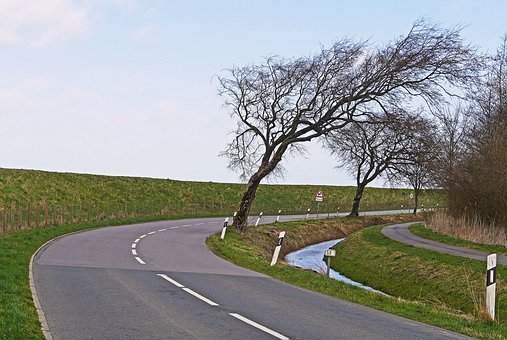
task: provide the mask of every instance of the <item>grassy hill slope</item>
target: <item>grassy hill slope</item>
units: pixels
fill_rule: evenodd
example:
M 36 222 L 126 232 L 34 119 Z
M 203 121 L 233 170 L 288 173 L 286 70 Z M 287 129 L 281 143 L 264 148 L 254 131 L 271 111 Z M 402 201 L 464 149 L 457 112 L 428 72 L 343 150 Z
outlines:
M 244 188 L 243 184 L 180 181 L 167 179 L 107 176 L 27 170 L 5 169 L 0 168 L 0 225 L 4 222 L 23 225 L 43 221 L 49 224 L 72 222 L 79 219 L 104 219 L 117 217 L 155 215 L 171 216 L 192 215 L 220 215 L 231 214 L 236 210 Z M 314 196 L 318 189 L 323 188 L 326 197 L 321 207 L 321 213 L 341 211 L 348 211 L 352 203 L 355 187 L 300 185 L 275 185 L 265 184 L 260 186 L 252 212 L 256 214 L 262 211 L 266 214 L 274 214 L 280 209 L 285 213 L 301 213 L 311 208 L 313 213 L 317 210 Z M 399 208 L 401 201 L 401 189 L 367 188 L 363 196 L 361 208 L 365 210 Z M 442 197 L 437 191 L 427 191 L 422 199 L 426 207 L 434 206 L 438 203 L 442 206 Z

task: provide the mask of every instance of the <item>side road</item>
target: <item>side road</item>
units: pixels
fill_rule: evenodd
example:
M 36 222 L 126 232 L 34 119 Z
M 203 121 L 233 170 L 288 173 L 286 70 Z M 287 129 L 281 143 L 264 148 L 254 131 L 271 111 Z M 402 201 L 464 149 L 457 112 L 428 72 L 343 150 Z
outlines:
M 382 234 L 396 241 L 418 247 L 433 250 L 442 253 L 478 260 L 485 261 L 489 253 L 483 252 L 476 250 L 450 245 L 422 238 L 413 234 L 408 228 L 413 224 L 423 222 L 409 222 L 411 223 L 398 224 L 385 227 L 381 230 Z M 507 256 L 498 254 L 497 257 L 497 262 L 502 265 L 507 265 Z

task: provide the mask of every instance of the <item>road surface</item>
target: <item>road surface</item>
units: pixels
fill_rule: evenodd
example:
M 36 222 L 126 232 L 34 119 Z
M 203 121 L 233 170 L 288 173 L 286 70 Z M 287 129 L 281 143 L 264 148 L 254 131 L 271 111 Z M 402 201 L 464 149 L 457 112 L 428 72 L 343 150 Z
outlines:
M 50 243 L 35 255 L 33 266 L 34 284 L 53 339 L 286 339 L 460 339 L 464 336 L 292 286 L 261 274 L 238 267 L 212 254 L 205 245 L 205 238 L 222 229 L 223 218 L 206 218 L 156 222 L 92 230 L 66 236 Z M 265 217 L 262 222 L 272 222 L 274 218 Z
M 470 249 L 446 244 L 422 238 L 414 234 L 408 229 L 410 225 L 415 224 L 413 222 L 408 223 L 393 225 L 382 228 L 381 232 L 386 236 L 396 241 L 415 246 L 416 247 L 430 249 L 441 253 L 453 255 L 477 260 L 486 261 L 487 257 L 491 253 L 482 252 L 478 250 Z M 497 264 L 507 265 L 507 256 L 497 254 Z M 414 222 L 416 223 L 423 223 L 421 222 Z

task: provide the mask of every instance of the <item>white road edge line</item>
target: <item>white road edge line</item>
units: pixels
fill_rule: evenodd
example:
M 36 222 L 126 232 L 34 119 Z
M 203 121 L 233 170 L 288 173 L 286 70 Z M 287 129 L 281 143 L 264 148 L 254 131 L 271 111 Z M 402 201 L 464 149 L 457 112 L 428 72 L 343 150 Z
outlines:
M 146 264 L 141 258 L 136 256 L 135 258 L 139 263 L 143 265 Z
M 138 238 L 141 239 L 143 238 L 146 237 L 146 234 L 142 235 Z
M 140 238 L 138 238 L 133 242 L 136 243 L 140 241 Z
M 149 232 L 148 235 L 151 235 L 157 232 L 155 231 L 151 231 L 153 232 Z
M 136 256 L 138 255 L 136 250 L 134 249 L 132 249 L 132 253 L 135 257 Z
M 136 248 L 137 244 L 138 243 L 133 243 L 131 247 L 134 248 Z
M 160 229 L 157 231 L 162 232 L 168 230 L 164 228 L 165 229 Z
M 184 288 L 184 286 L 178 282 L 172 279 L 166 275 L 164 274 L 157 274 L 158 276 L 163 278 L 164 279 L 168 281 L 174 285 L 180 288 Z
M 183 290 L 192 295 L 212 306 L 219 306 L 218 304 L 210 300 L 203 296 L 188 288 L 182 288 Z
M 263 331 L 279 339 L 289 340 L 289 338 L 279 333 L 259 324 L 251 320 L 236 313 L 230 313 L 228 314 L 246 323 Z

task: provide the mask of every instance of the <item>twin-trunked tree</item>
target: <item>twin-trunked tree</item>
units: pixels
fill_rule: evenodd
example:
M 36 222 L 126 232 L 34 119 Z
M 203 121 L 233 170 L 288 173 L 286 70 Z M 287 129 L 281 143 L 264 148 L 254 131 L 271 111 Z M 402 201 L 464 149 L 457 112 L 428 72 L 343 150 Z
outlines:
M 349 40 L 340 40 L 328 49 L 323 48 L 313 57 L 290 59 L 269 56 L 263 64 L 231 68 L 227 77 L 219 77 L 219 93 L 224 99 L 230 114 L 237 122 L 234 138 L 222 154 L 229 158 L 229 168 L 239 172 L 247 184 L 236 216 L 233 223 L 237 230 L 242 231 L 246 228 L 250 209 L 261 180 L 274 172 L 281 171 L 280 163 L 287 152 L 300 152 L 305 142 L 324 136 L 353 122 L 367 122 L 375 119 L 376 113 L 388 114 L 402 111 L 413 104 L 413 98 L 418 97 L 430 106 L 438 106 L 449 93 L 448 89 L 453 86 L 462 86 L 472 80 L 481 63 L 473 48 L 464 44 L 457 29 L 444 29 L 418 20 L 407 35 L 383 46 L 373 46 L 367 42 L 353 42 Z

